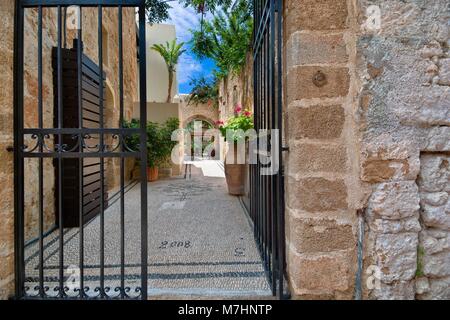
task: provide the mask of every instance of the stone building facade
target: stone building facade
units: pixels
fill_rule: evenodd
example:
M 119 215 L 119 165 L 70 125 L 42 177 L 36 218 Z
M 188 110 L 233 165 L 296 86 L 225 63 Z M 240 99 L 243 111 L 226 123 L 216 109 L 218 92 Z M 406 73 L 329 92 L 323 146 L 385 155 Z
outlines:
M 219 118 L 219 109 L 211 104 L 201 104 L 189 103 L 189 95 L 182 94 L 177 96 L 175 100 L 178 104 L 179 118 L 181 127 L 184 128 L 192 121 L 197 119 L 206 121 L 214 127 Z
M 286 224 L 287 272 L 290 289 L 293 299 L 450 299 L 450 74 L 449 37 L 450 3 L 446 0 L 284 0 L 283 18 L 284 30 L 284 95 L 285 141 L 290 150 L 286 155 Z M 4 186 L 0 191 L 0 297 L 7 297 L 13 290 L 13 222 L 13 169 L 12 154 L 3 150 L 13 142 L 12 121 L 12 85 L 13 33 L 2 30 L 13 30 L 13 4 L 2 1 L 0 5 L 0 63 L 1 90 L 0 139 L 0 177 Z M 251 57 L 243 74 L 226 80 L 221 85 L 219 119 L 227 119 L 238 102 L 245 108 L 251 108 Z M 96 41 L 94 33 L 86 36 L 86 41 Z M 25 91 L 32 100 L 32 85 Z M 130 12 L 129 33 L 134 27 Z M 134 100 L 131 92 L 126 99 Z M 317 84 L 318 75 L 323 81 Z
M 287 161 L 288 271 L 293 295 L 298 298 L 353 298 L 361 289 L 363 299 L 450 299 L 449 202 L 450 172 L 448 159 L 450 136 L 449 29 L 450 10 L 448 1 L 346 0 L 286 0 L 284 15 L 285 37 L 285 77 L 286 135 L 290 150 Z M 319 70 L 325 75 L 326 84 L 320 88 L 311 81 Z M 358 270 L 358 262 L 363 263 L 363 270 Z M 363 255 L 358 255 L 358 249 L 363 249 Z

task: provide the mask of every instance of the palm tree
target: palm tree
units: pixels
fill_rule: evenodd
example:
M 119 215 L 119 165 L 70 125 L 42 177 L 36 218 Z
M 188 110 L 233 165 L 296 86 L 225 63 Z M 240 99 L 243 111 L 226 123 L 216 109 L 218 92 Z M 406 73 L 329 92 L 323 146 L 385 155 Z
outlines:
M 175 39 L 171 42 L 166 42 L 166 45 L 160 44 L 156 44 L 151 47 L 151 49 L 157 52 L 161 55 L 165 62 L 168 70 L 169 78 L 168 95 L 167 99 L 167 103 L 170 103 L 172 99 L 171 94 L 172 96 L 172 90 L 174 75 L 176 71 L 176 66 L 180 57 L 186 50 L 182 49 L 184 45 L 184 42 L 177 44 Z

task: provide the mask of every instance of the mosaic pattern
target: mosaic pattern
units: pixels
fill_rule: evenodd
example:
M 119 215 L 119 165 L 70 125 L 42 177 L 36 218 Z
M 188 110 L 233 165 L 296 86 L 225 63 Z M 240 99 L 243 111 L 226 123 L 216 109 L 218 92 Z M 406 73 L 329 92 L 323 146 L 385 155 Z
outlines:
M 223 178 L 204 177 L 201 169 L 192 166 L 193 178 L 189 180 L 175 178 L 148 184 L 149 240 L 148 244 L 149 278 L 149 294 L 191 294 L 196 293 L 210 295 L 262 295 L 269 296 L 270 292 L 260 257 L 253 238 L 253 232 L 238 198 L 229 196 L 226 191 L 226 184 Z M 127 192 L 125 203 L 125 281 L 130 290 L 131 296 L 140 294 L 135 290 L 140 286 L 140 187 L 138 183 Z M 108 295 L 113 296 L 118 294 L 113 290 L 120 285 L 120 202 L 115 202 L 105 212 L 105 286 L 110 288 Z M 88 294 L 96 295 L 94 289 L 100 285 L 100 218 L 97 217 L 84 227 L 84 275 L 85 286 L 89 288 Z M 58 230 L 45 238 L 44 263 L 45 285 L 49 287 L 48 295 L 57 294 L 54 288 L 58 285 L 59 253 Z M 79 263 L 79 229 L 66 229 L 64 235 L 64 265 L 66 269 L 65 275 L 69 276 L 71 267 L 76 269 Z M 34 294 L 33 289 L 38 283 L 38 271 L 39 257 L 38 244 L 34 243 L 26 248 L 26 276 L 30 294 Z M 68 295 L 77 295 L 76 289 L 70 289 Z M 212 160 L 211 165 L 220 166 Z

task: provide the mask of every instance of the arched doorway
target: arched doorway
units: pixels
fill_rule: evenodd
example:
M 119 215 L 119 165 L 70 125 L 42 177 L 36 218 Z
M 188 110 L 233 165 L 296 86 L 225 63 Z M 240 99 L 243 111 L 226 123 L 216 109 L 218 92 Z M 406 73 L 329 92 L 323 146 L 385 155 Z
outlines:
M 217 127 L 213 121 L 203 116 L 192 116 L 183 123 L 183 127 L 190 135 L 190 141 L 185 141 L 185 156 L 190 156 L 197 159 L 212 159 L 217 160 L 220 156 L 220 142 L 218 134 L 216 131 Z

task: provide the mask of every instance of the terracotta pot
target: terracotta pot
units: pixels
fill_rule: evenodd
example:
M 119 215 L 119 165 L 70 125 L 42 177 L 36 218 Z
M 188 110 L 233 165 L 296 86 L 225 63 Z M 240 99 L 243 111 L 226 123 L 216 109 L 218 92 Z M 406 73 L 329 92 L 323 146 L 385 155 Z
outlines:
M 229 194 L 233 195 L 240 196 L 245 194 L 245 176 L 246 164 L 237 164 L 237 146 L 233 144 L 234 145 L 234 160 L 233 162 L 229 164 L 225 163 L 224 168 L 225 166 L 225 172 L 228 189 Z M 231 148 L 233 146 L 229 145 Z
M 240 196 L 245 194 L 245 174 L 246 164 L 225 164 L 225 172 L 228 189 L 229 194 L 233 195 Z
M 159 176 L 159 172 L 158 167 L 147 167 L 147 177 L 149 182 L 152 182 L 157 181 Z

